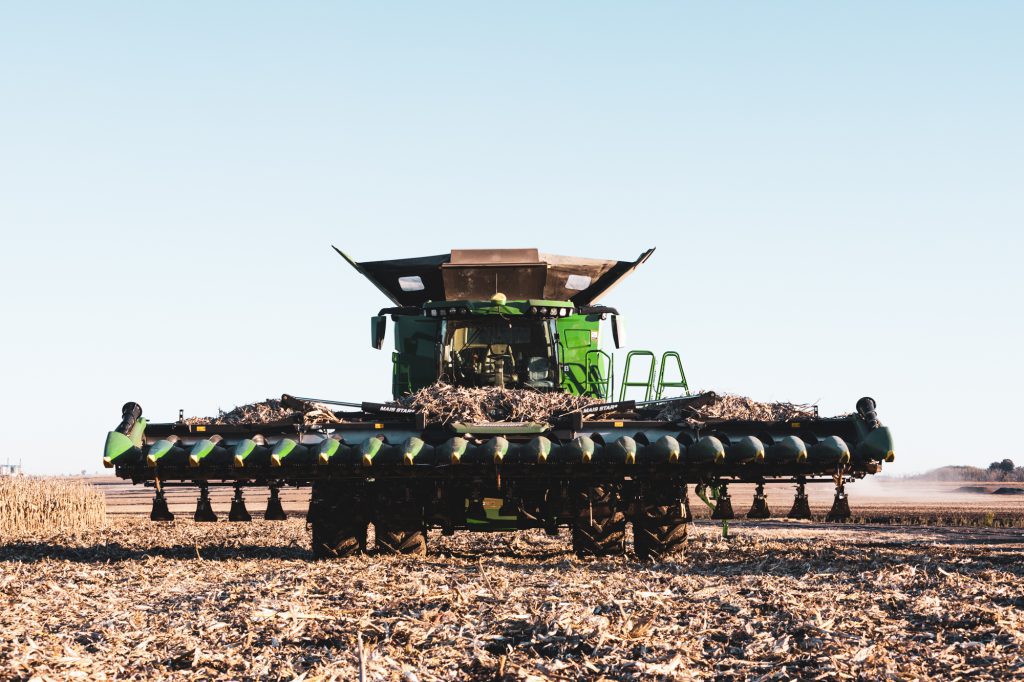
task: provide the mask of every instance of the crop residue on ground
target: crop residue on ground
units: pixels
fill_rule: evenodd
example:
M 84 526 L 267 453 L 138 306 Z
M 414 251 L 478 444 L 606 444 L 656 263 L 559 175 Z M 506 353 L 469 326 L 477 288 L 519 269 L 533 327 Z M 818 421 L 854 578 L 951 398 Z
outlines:
M 811 679 L 820 677 L 973 678 L 1004 679 L 1020 675 L 1024 626 L 1019 535 L 963 535 L 963 541 L 945 541 L 922 529 L 916 533 L 785 524 L 741 528 L 731 542 L 720 541 L 716 525 L 698 524 L 683 558 L 647 566 L 630 559 L 579 561 L 570 554 L 566 537 L 550 538 L 541 533 L 430 535 L 431 554 L 424 558 L 367 557 L 331 562 L 311 562 L 303 521 L 159 525 L 131 515 L 114 520 L 109 527 L 70 537 L 27 536 L 0 548 L 0 595 L 7 607 L 0 612 L 0 676 L 5 678 L 234 679 L 355 679 L 361 663 L 369 680 L 572 679 Z

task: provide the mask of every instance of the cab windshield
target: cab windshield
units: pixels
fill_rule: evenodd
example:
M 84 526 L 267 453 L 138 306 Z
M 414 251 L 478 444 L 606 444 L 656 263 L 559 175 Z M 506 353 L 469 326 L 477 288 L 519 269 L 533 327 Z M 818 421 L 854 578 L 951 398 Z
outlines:
M 531 388 L 540 390 L 553 389 L 558 386 L 558 364 L 554 349 L 552 322 L 532 319 L 526 320 L 497 318 L 485 320 L 450 320 L 445 323 L 442 373 L 452 383 L 459 386 L 476 387 Z

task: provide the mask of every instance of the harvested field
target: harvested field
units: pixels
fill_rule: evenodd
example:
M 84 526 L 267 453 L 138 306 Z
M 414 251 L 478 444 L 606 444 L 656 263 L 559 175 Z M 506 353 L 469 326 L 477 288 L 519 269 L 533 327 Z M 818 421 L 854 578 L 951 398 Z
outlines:
M 696 523 L 684 558 L 645 566 L 631 559 L 579 561 L 569 551 L 567 533 L 552 539 L 542 533 L 431 535 L 427 558 L 363 557 L 345 561 L 313 562 L 303 521 L 157 525 L 138 515 L 116 515 L 106 528 L 75 534 L 30 534 L 0 547 L 0 593 L 7 607 L 0 612 L 0 678 L 167 679 L 356 679 L 361 659 L 368 680 L 571 679 L 812 679 L 818 677 L 1007 679 L 1024 675 L 1024 561 L 1024 534 L 1019 530 L 888 527 L 781 522 L 734 523 L 731 541 L 719 540 L 719 525 Z
M 989 493 L 963 492 L 959 483 L 873 479 L 847 483 L 854 523 L 970 527 L 1024 527 L 1024 503 L 1015 495 Z M 112 478 L 93 479 L 93 484 L 106 493 L 108 512 L 113 515 L 134 514 L 148 515 L 154 490 Z M 198 494 L 196 488 L 167 486 L 169 509 L 181 518 L 191 518 Z M 814 520 L 823 521 L 833 501 L 833 487 L 828 484 L 810 484 L 807 488 Z M 770 484 L 766 488 L 769 505 L 775 516 L 784 517 L 792 503 L 794 485 Z M 309 504 L 309 488 L 281 488 L 282 505 L 289 514 L 305 514 Z M 739 484 L 730 487 L 734 509 L 741 517 L 749 508 L 753 492 L 753 485 Z M 210 491 L 214 510 L 223 516 L 230 509 L 231 487 L 213 487 Z M 267 489 L 247 489 L 246 496 L 249 511 L 256 515 L 261 514 L 266 505 Z M 690 500 L 693 514 L 697 519 L 708 519 L 711 513 L 691 491 Z M 739 528 L 745 522 L 737 521 L 733 525 Z M 1024 483 L 1016 488 L 1024 492 Z

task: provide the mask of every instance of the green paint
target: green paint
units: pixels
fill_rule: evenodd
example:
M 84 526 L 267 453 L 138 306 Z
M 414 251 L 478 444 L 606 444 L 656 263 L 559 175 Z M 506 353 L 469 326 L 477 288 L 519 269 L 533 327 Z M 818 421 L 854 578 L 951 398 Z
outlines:
M 786 462 L 802 462 L 806 460 L 807 456 L 807 448 L 805 443 L 799 438 L 791 435 L 780 438 L 771 449 L 772 457 L 780 459 Z
M 275 445 L 271 454 L 271 466 L 279 466 L 283 465 L 285 459 L 291 456 L 298 451 L 298 442 L 292 439 L 284 438 Z
M 531 422 L 520 424 L 510 424 L 506 422 L 500 422 L 492 424 L 469 424 L 455 421 L 451 426 L 456 433 L 482 435 L 493 435 L 506 434 L 511 435 L 520 434 L 538 434 L 546 432 L 550 427 L 546 424 Z
M 236 444 L 233 453 L 233 462 L 235 467 L 244 467 L 247 459 L 253 454 L 257 447 L 257 443 L 251 439 L 244 439 Z
M 637 445 L 635 440 L 628 436 L 621 436 L 611 445 L 606 447 L 606 452 L 617 462 L 621 461 L 627 464 L 634 464 L 636 460 Z
M 496 463 L 500 463 L 504 457 L 508 450 L 509 444 L 508 440 L 499 436 L 497 436 L 487 441 L 482 447 L 484 452 L 487 457 Z
M 669 435 L 665 435 L 660 438 L 652 445 L 648 447 L 657 461 L 678 461 L 681 457 L 682 448 L 677 439 Z
M 559 338 L 559 348 L 562 369 L 561 386 L 565 392 L 577 395 L 599 395 L 599 387 L 603 386 L 608 377 L 606 368 L 592 362 L 588 363 L 587 352 L 600 350 L 602 338 L 600 315 L 570 315 L 563 318 L 558 318 L 555 324 Z
M 381 440 L 375 437 L 370 437 L 361 444 L 359 449 L 363 466 L 371 466 L 375 457 L 379 452 L 383 443 Z
M 538 437 L 531 440 L 525 447 L 526 451 L 534 462 L 541 463 L 545 462 L 548 458 L 551 452 L 552 444 L 548 438 L 544 437 Z
M 721 462 L 725 455 L 725 450 L 721 441 L 717 438 L 713 436 L 704 436 L 698 440 L 698 442 L 690 448 L 689 453 L 692 458 L 695 462 Z
M 458 464 L 466 452 L 468 445 L 468 441 L 464 438 L 452 438 L 447 441 L 439 448 L 439 452 L 446 462 L 453 464 Z
M 467 515 L 466 522 L 469 530 L 481 532 L 496 531 L 516 530 L 518 517 L 514 515 L 508 516 L 504 516 L 500 515 L 500 507 L 493 504 L 501 501 L 493 500 L 489 498 L 484 500 L 484 506 L 485 518 L 475 518 Z M 488 500 L 492 502 L 488 506 Z M 467 512 L 468 510 L 468 499 L 467 501 Z
M 414 464 L 415 459 L 422 449 L 425 444 L 422 439 L 415 437 L 410 437 L 404 441 L 402 446 L 403 454 L 403 462 L 408 465 Z
M 850 452 L 848 447 L 842 439 L 836 436 L 826 436 L 818 443 L 811 447 L 810 454 L 814 460 L 825 462 L 831 464 L 835 463 L 842 464 L 848 463 L 850 459 Z
M 144 433 L 148 422 L 145 418 L 139 417 L 133 426 L 129 434 L 129 438 L 135 447 L 141 448 L 144 443 Z
M 161 439 L 152 445 L 147 455 L 147 464 L 152 467 L 155 466 L 170 453 L 174 450 L 177 444 L 173 441 L 165 439 Z
M 763 458 L 765 451 L 763 444 L 759 439 L 753 436 L 741 436 L 730 445 L 728 452 L 729 460 L 736 462 L 748 462 L 759 458 Z
M 189 465 L 193 467 L 198 467 L 204 459 L 206 459 L 214 450 L 216 446 L 215 442 L 209 439 L 204 439 L 197 442 L 192 448 L 189 455 Z
M 327 438 L 318 446 L 318 456 L 317 460 L 319 464 L 324 465 L 329 464 L 332 457 L 334 457 L 340 448 L 340 441 L 334 438 Z
M 105 467 L 112 468 L 117 464 L 127 462 L 132 453 L 136 452 L 136 447 L 131 438 L 117 431 L 112 431 L 107 434 L 104 450 L 103 462 Z
M 891 461 L 891 457 L 890 453 L 894 453 L 894 446 L 891 432 L 888 427 L 882 426 L 871 431 L 870 430 L 858 446 L 856 450 L 857 455 L 864 459 L 875 461 Z
M 591 461 L 596 449 L 596 444 L 589 436 L 579 436 L 566 446 L 570 453 L 570 460 L 580 461 L 585 463 Z
M 552 357 L 551 362 L 559 366 L 558 381 L 561 389 L 569 393 L 607 396 L 610 389 L 608 382 L 610 368 L 606 363 L 588 366 L 587 353 L 600 350 L 601 340 L 600 315 L 560 315 L 555 311 L 573 308 L 573 304 L 566 301 L 530 300 L 526 301 L 510 301 L 501 306 L 488 301 L 427 302 L 422 306 L 425 315 L 395 315 L 392 385 L 392 394 L 396 398 L 433 384 L 438 380 L 442 363 L 442 326 L 448 319 L 459 320 L 493 317 L 527 317 L 539 325 L 550 326 L 557 341 L 557 364 Z M 446 310 L 446 316 L 431 316 L 432 312 Z M 530 312 L 541 308 L 549 309 L 545 314 Z
M 705 484 L 700 484 L 695 487 L 695 492 L 711 511 L 714 512 L 715 506 L 708 498 L 706 493 L 707 487 Z M 722 520 L 722 539 L 728 539 L 728 520 Z M 720 486 L 711 486 L 711 497 L 717 500 L 719 496 Z

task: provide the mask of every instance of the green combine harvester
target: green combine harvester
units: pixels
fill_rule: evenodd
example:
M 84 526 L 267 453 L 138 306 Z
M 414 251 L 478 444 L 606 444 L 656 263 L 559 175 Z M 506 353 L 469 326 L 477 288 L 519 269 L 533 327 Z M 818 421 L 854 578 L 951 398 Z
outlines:
M 312 486 L 308 517 L 316 557 L 348 556 L 366 551 L 368 524 L 373 524 L 377 553 L 425 553 L 428 529 L 490 531 L 541 528 L 552 534 L 569 527 L 574 551 L 581 557 L 625 554 L 626 523 L 632 523 L 635 555 L 654 560 L 680 550 L 690 521 L 689 486 L 713 509 L 712 519 L 734 518 L 728 486 L 739 481 L 757 485 L 748 518 L 770 518 L 764 484 L 785 481 L 797 486 L 790 518 L 811 518 L 805 484 L 826 481 L 836 485 L 835 502 L 827 518 L 838 522 L 851 517 L 844 484 L 877 471 L 894 456 L 891 434 L 877 419 L 874 400 L 862 397 L 852 415 L 763 421 L 694 418 L 712 394 L 690 395 L 679 353 L 627 352 L 617 386 L 614 357 L 602 341 L 609 329 L 615 349 L 623 345 L 623 322 L 617 310 L 596 302 L 651 255 L 653 249 L 630 262 L 545 255 L 534 249 L 456 250 L 440 256 L 359 263 L 338 252 L 394 304 L 371 318 L 371 345 L 382 349 L 388 317 L 394 324 L 392 403 L 345 403 L 284 395 L 281 404 L 295 410 L 294 417 L 271 423 L 194 423 L 179 416 L 178 422 L 148 423 L 137 402 L 124 405 L 121 424 L 107 436 L 103 463 L 120 477 L 156 488 L 151 519 L 173 521 L 163 490 L 170 486 L 198 486 L 195 521 L 216 521 L 209 497 L 209 486 L 235 486 L 229 520 L 249 521 L 242 491 L 251 485 L 270 488 L 266 520 L 285 519 L 278 491 L 284 486 Z M 515 392 L 566 393 L 596 399 L 542 421 L 513 421 L 500 412 L 470 423 L 436 419 L 398 399 L 435 384 Z M 318 404 L 322 418 L 312 421 L 303 417 Z M 343 408 L 323 414 L 323 404 Z

